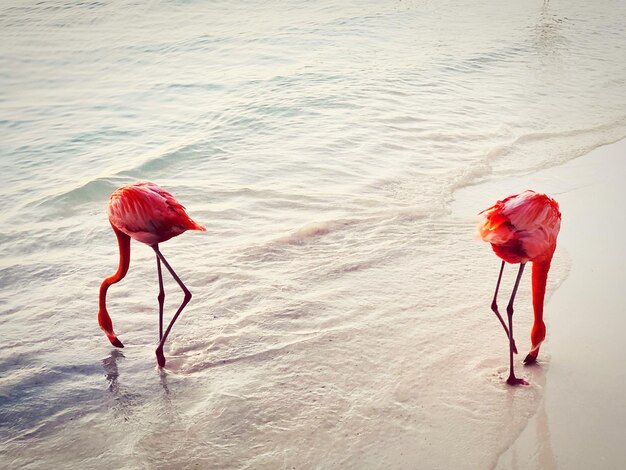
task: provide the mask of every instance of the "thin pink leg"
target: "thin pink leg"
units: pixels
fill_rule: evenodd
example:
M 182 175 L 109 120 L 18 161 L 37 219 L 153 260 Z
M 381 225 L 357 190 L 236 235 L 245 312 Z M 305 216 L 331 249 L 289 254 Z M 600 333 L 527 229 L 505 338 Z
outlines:
M 497 298 L 505 264 L 503 260 L 501 266 L 501 267 L 491 306 L 492 310 L 499 320 L 505 331 L 506 334 L 510 341 L 509 331 L 498 309 L 497 302 Z M 515 344 L 513 341 L 514 353 L 517 354 L 517 349 Z
M 162 274 L 161 262 L 157 254 L 156 258 L 157 262 L 157 267 L 159 286 L 159 293 L 157 298 L 159 303 L 159 341 L 163 338 L 163 315 L 165 294 L 163 281 Z
M 510 369 L 510 374 L 506 382 L 511 385 L 519 385 L 517 384 L 529 385 L 526 381 L 520 378 L 516 378 L 514 374 L 514 364 L 513 357 L 515 346 L 513 336 L 513 324 L 512 319 L 514 310 L 513 309 L 513 305 L 514 301 L 524 269 L 526 263 L 520 263 L 520 266 L 510 300 L 507 306 L 507 312 L 509 327 L 508 329 L 509 333 L 509 347 Z
M 163 347 L 176 320 L 184 308 L 192 298 L 192 294 L 187 288 L 174 271 L 159 250 L 156 244 L 153 248 L 157 256 L 160 260 L 163 263 L 174 279 L 180 286 L 184 293 L 184 299 L 169 324 L 162 337 L 156 350 L 157 362 L 160 367 L 164 367 L 165 363 L 165 358 L 163 352 Z

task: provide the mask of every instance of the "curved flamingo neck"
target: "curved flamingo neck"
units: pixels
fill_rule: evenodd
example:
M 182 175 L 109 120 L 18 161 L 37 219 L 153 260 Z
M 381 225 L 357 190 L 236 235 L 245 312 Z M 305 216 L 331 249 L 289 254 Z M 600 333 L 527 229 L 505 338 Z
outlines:
M 130 237 L 113 226 L 113 229 L 118 239 L 119 253 L 119 264 L 116 273 L 104 279 L 100 287 L 100 300 L 99 304 L 100 308 L 106 310 L 106 293 L 110 285 L 118 282 L 124 278 L 127 274 L 130 262 Z
M 114 231 L 117 237 L 119 249 L 119 264 L 116 273 L 104 279 L 100 286 L 99 301 L 99 309 L 98 318 L 100 326 L 108 336 L 112 343 L 117 340 L 113 330 L 112 322 L 106 308 L 106 294 L 109 287 L 113 284 L 118 282 L 124 278 L 127 274 L 130 262 L 130 237 L 112 225 Z

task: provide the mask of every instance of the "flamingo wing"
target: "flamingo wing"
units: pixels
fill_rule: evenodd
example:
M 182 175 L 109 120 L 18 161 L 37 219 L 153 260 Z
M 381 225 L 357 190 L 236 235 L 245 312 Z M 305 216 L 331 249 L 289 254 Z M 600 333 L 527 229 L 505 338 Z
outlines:
M 188 230 L 206 230 L 202 225 L 198 224 L 189 217 L 184 208 L 169 192 L 152 183 L 137 183 L 121 187 L 112 194 L 109 202 L 108 211 L 110 222 L 120 230 L 138 241 L 151 245 L 165 241 Z
M 512 248 L 520 258 L 519 262 L 538 259 L 552 254 L 556 245 L 556 239 L 560 229 L 561 216 L 557 202 L 545 195 L 528 190 L 519 194 L 505 198 L 481 213 L 485 218 L 479 229 L 482 239 L 496 246 Z

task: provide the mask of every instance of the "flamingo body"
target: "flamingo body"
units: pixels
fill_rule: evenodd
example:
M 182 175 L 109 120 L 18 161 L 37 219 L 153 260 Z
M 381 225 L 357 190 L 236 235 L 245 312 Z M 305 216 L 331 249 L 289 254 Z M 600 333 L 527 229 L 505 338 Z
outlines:
M 147 182 L 140 182 L 120 187 L 111 194 L 107 210 L 110 222 L 114 227 L 138 241 L 151 246 L 163 242 L 188 230 L 197 230 L 206 231 L 205 227 L 192 220 L 186 212 L 184 207 L 166 190 L 153 183 Z
M 114 332 L 112 322 L 106 307 L 106 294 L 109 287 L 123 279 L 127 273 L 130 262 L 130 238 L 134 239 L 152 247 L 156 254 L 159 285 L 159 344 L 156 351 L 159 366 L 164 366 L 163 346 L 175 321 L 191 297 L 191 293 L 181 281 L 159 250 L 158 244 L 189 230 L 207 230 L 204 226 L 193 221 L 186 212 L 184 207 L 167 191 L 152 182 L 139 182 L 119 187 L 110 197 L 107 210 L 110 222 L 118 241 L 120 259 L 117 272 L 103 280 L 100 289 L 98 321 L 109 340 L 115 347 L 124 347 Z M 185 293 L 183 302 L 178 309 L 164 334 L 163 332 L 163 304 L 165 296 L 161 268 L 162 262 Z
M 495 205 L 481 212 L 484 217 L 483 222 L 479 228 L 480 234 L 483 240 L 491 243 L 493 250 L 500 258 L 509 263 L 514 264 L 551 258 L 556 246 L 556 241 L 560 228 L 561 216 L 557 202 L 544 194 L 537 193 L 531 190 L 527 190 L 519 194 L 510 196 L 502 200 L 497 201 Z
M 491 207 L 481 212 L 483 219 L 479 227 L 479 232 L 483 240 L 490 243 L 494 252 L 503 260 L 492 304 L 492 309 L 499 319 L 509 338 L 510 352 L 510 375 L 507 382 L 511 384 L 526 383 L 521 379 L 517 379 L 514 374 L 513 365 L 513 353 L 517 353 L 512 331 L 513 303 L 526 262 L 533 262 L 532 279 L 534 322 L 531 334 L 532 347 L 524 361 L 527 365 L 536 361 L 540 346 L 545 337 L 546 329 L 543 319 L 543 312 L 547 278 L 556 244 L 561 222 L 561 216 L 558 203 L 548 196 L 529 190 L 498 201 Z M 505 262 L 520 265 L 518 276 L 507 309 L 509 324 L 508 329 L 498 311 L 497 296 Z

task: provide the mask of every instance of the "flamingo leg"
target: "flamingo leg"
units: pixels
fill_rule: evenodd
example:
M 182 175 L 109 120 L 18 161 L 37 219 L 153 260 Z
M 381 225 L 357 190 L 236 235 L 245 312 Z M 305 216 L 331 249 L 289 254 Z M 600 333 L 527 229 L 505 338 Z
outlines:
M 513 336 L 513 324 L 512 320 L 514 311 L 513 306 L 514 301 L 520 282 L 524 269 L 526 263 L 520 263 L 520 266 L 515 283 L 507 308 L 507 312 L 509 327 L 509 347 L 510 369 L 510 374 L 507 380 L 507 384 L 514 385 L 520 384 L 529 385 L 526 381 L 520 378 L 516 378 L 514 374 L 514 366 L 513 355 L 515 346 Z
M 506 262 L 502 261 L 501 267 L 495 290 L 493 299 L 491 305 L 492 310 L 499 320 L 504 329 L 508 339 L 510 339 L 509 331 L 498 309 L 497 302 L 497 298 L 500 286 L 504 268 Z M 517 354 L 517 349 L 515 343 L 513 342 L 514 353 Z
M 157 298 L 159 303 L 159 342 L 163 336 L 163 315 L 165 294 L 162 273 L 161 263 L 160 259 L 157 254 L 156 258 L 159 286 L 159 293 Z
M 153 248 L 159 260 L 163 263 L 174 279 L 180 286 L 184 293 L 184 299 L 170 322 L 161 339 L 156 350 L 157 362 L 160 367 L 164 367 L 165 363 L 165 358 L 163 352 L 163 347 L 176 320 L 184 308 L 192 298 L 192 294 L 187 288 L 158 249 L 158 245 L 154 245 Z

